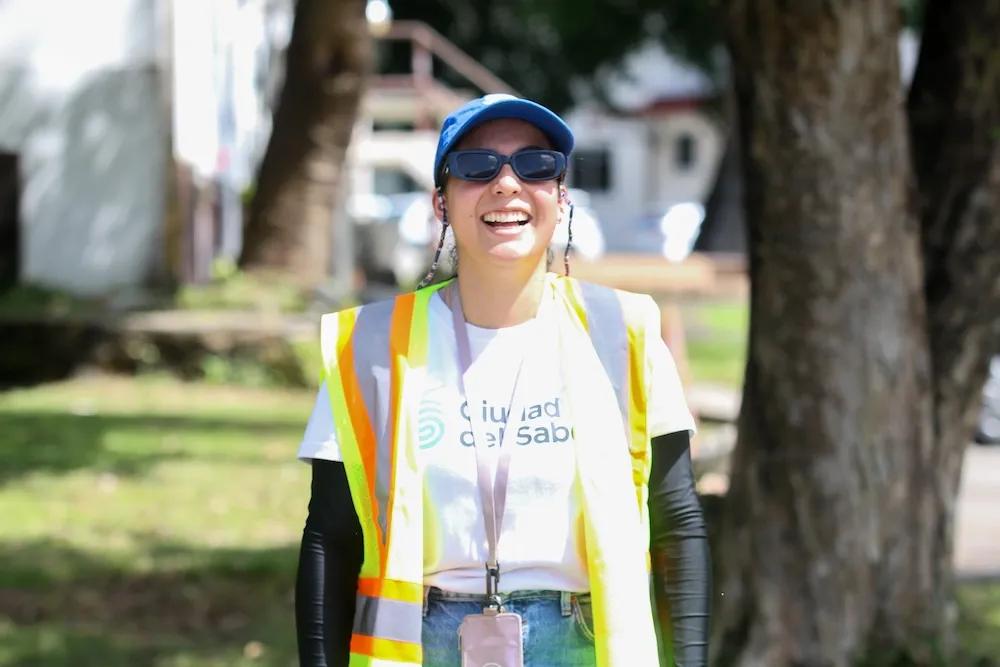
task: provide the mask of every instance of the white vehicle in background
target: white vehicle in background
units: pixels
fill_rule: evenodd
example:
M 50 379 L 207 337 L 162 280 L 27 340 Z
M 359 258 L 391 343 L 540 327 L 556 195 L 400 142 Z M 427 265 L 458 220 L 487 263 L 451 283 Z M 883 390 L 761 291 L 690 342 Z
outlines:
M 610 251 L 618 253 L 657 254 L 673 262 L 683 261 L 691 252 L 698 237 L 705 214 L 703 205 L 696 202 L 681 202 L 669 206 L 665 212 L 643 217 L 630 223 L 613 237 Z
M 393 253 L 393 271 L 397 285 L 403 288 L 414 288 L 426 274 L 433 260 L 433 256 L 440 234 L 441 226 L 434 214 L 430 192 L 418 192 L 412 199 L 409 204 L 401 213 L 397 227 L 398 232 Z M 446 246 L 442 252 L 442 261 L 447 263 L 450 255 L 451 235 L 446 237 Z
M 663 238 L 661 249 L 663 256 L 670 261 L 679 262 L 684 260 L 692 251 L 699 234 L 705 215 L 704 206 L 698 203 L 690 202 L 683 202 L 670 206 L 660 220 L 659 225 Z
M 349 197 L 347 207 L 349 218 L 354 226 L 355 258 L 358 266 L 363 272 L 367 281 L 390 285 L 398 282 L 396 257 L 400 233 L 399 225 L 402 217 L 411 206 L 421 200 L 429 200 L 429 196 L 422 192 L 405 192 L 394 194 L 356 194 Z

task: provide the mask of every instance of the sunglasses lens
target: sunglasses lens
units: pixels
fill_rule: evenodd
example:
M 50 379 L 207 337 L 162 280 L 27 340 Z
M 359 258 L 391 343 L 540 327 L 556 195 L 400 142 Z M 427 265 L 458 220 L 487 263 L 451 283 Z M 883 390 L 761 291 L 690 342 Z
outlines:
M 448 168 L 450 173 L 460 179 L 470 181 L 490 181 L 496 177 L 505 162 L 509 160 L 515 173 L 524 181 L 542 181 L 556 179 L 564 172 L 566 164 L 565 157 L 557 151 L 545 150 L 529 150 L 516 153 L 509 158 L 488 150 L 471 150 L 467 151 L 457 151 L 448 156 Z
M 466 180 L 490 180 L 498 173 L 500 166 L 500 161 L 498 157 L 489 153 L 471 152 L 460 152 L 455 154 L 452 169 L 454 173 L 458 178 Z
M 515 171 L 522 179 L 532 181 L 550 180 L 558 177 L 561 171 L 559 154 L 552 151 L 533 151 L 515 154 L 512 159 L 512 165 Z

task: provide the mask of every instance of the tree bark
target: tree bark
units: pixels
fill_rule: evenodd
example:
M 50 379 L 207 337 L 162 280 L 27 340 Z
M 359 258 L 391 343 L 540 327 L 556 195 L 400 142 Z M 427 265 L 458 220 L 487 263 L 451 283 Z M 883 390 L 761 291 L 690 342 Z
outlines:
M 343 172 L 343 164 L 371 60 L 371 42 L 364 17 L 364 0 L 298 0 L 290 43 L 286 55 L 286 76 L 275 114 L 272 134 L 259 172 L 239 265 L 249 270 L 275 269 L 312 285 L 322 280 L 328 268 L 335 203 Z
M 912 98 L 914 163 L 896 54 L 899 14 L 895 0 L 865 2 L 729 0 L 726 17 L 741 128 L 751 283 L 751 327 L 743 406 L 719 546 L 724 561 L 714 643 L 719 663 L 749 665 L 925 664 L 947 652 L 952 593 L 951 561 L 953 512 L 963 448 L 968 438 L 1000 312 L 997 224 L 997 69 L 995 0 L 954 3 L 932 1 L 928 9 L 928 32 Z
M 952 559 L 953 503 L 960 479 L 962 456 L 979 409 L 990 356 L 1000 352 L 1000 156 L 1000 0 L 966 0 L 958 3 L 934 0 L 927 6 L 921 52 L 908 102 L 914 170 L 917 177 L 925 263 L 925 281 L 931 349 L 937 468 L 942 472 L 936 488 L 940 506 L 934 518 L 937 558 L 947 564 Z

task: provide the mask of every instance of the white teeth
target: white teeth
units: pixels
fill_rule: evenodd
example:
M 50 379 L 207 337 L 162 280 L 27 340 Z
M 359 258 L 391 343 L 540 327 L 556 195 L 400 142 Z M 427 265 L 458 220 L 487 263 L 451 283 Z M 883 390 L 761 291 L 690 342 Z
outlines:
M 489 223 L 526 223 L 530 217 L 526 213 L 520 212 L 499 211 L 487 213 L 482 217 L 483 221 Z

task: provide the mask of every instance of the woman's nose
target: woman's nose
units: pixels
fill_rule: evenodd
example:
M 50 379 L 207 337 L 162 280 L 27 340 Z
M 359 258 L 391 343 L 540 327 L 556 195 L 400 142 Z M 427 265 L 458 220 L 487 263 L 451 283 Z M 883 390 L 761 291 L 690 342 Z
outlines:
M 494 193 L 500 195 L 509 195 L 518 193 L 521 189 L 521 183 L 514 172 L 510 164 L 505 164 L 495 179 L 493 184 L 494 188 Z

